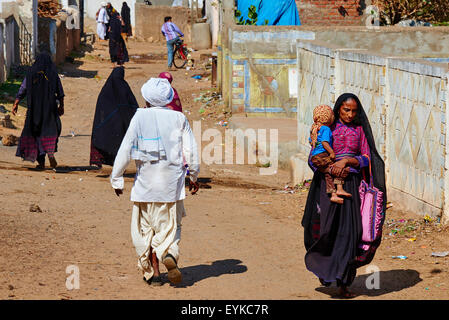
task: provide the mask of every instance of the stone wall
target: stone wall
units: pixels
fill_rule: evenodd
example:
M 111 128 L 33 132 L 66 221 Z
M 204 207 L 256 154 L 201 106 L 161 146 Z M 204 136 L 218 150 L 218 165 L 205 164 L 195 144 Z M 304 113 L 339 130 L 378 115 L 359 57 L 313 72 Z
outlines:
M 191 28 L 190 9 L 181 7 L 150 6 L 143 4 L 137 3 L 135 4 L 136 24 L 134 31 L 136 36 L 145 40 L 151 39 L 156 42 L 164 43 L 166 41 L 161 32 L 161 28 L 164 22 L 164 17 L 171 16 L 174 23 L 178 26 L 185 36 L 184 38 L 186 42 L 191 42 Z
M 364 50 L 349 50 L 317 42 L 299 41 L 297 49 L 299 82 L 298 87 L 298 146 L 299 154 L 292 159 L 294 171 L 293 175 L 298 183 L 311 177 L 312 173 L 306 162 L 310 147 L 307 141 L 312 120 L 313 107 L 324 103 L 333 106 L 337 97 L 344 92 L 352 92 L 358 96 L 369 118 L 378 151 L 385 161 L 386 167 L 388 198 L 398 208 L 421 214 L 440 215 L 447 221 L 449 216 L 449 157 L 447 148 L 447 109 L 449 102 L 448 71 L 445 64 L 431 62 L 420 59 L 406 59 L 394 58 Z
M 221 39 L 218 48 L 218 86 L 221 90 L 225 103 L 235 113 L 245 113 L 249 116 L 280 117 L 291 116 L 290 112 L 296 112 L 296 106 L 295 93 L 290 90 L 294 80 L 291 70 L 296 68 L 296 39 L 304 39 L 322 41 L 323 47 L 348 48 L 355 50 L 365 50 L 389 56 L 399 56 L 411 58 L 432 58 L 445 62 L 449 56 L 449 27 L 439 27 L 408 28 L 400 27 L 383 27 L 379 29 L 370 29 L 363 27 L 345 27 L 277 26 L 233 26 L 227 30 L 227 38 Z M 307 74 L 300 74 L 303 82 Z
M 66 29 L 66 16 L 59 16 L 56 18 L 39 18 L 38 25 L 39 30 L 38 35 L 39 50 L 46 50 L 50 52 L 53 60 L 56 64 L 60 64 L 64 62 L 66 57 L 70 55 L 73 50 L 78 50 L 80 47 L 80 29 Z

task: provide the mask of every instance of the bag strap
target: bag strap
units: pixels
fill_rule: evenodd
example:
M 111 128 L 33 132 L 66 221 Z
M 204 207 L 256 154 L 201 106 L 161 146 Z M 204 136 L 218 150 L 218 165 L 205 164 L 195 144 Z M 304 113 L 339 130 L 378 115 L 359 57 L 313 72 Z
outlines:
M 366 154 L 362 154 L 362 156 L 367 158 L 369 163 L 369 175 L 370 179 L 369 182 L 369 186 L 372 187 L 373 185 L 373 179 L 371 167 L 371 161 L 370 157 Z M 366 182 L 366 179 L 365 180 Z

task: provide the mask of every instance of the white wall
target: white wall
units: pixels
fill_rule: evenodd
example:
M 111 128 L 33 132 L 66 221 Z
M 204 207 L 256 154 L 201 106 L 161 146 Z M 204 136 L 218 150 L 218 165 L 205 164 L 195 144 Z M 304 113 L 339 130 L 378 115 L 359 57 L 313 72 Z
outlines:
M 104 2 L 110 2 L 115 9 L 119 12 L 121 11 L 122 5 L 123 2 L 127 2 L 128 6 L 130 7 L 131 15 L 131 23 L 134 28 L 135 24 L 135 7 L 134 5 L 136 1 L 134 0 L 111 0 L 107 1 L 107 0 Z M 100 7 L 100 2 L 101 4 L 102 0 L 85 0 L 85 16 L 94 19 L 96 18 L 96 13 Z

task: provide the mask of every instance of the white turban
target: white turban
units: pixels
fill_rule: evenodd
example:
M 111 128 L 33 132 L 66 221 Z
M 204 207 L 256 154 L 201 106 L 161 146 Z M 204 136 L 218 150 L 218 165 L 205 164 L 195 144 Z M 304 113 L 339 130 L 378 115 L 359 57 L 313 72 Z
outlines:
M 107 3 L 105 2 L 101 2 L 100 5 L 102 7 L 106 7 L 107 5 Z
M 141 87 L 141 93 L 143 97 L 151 106 L 158 107 L 164 107 L 172 101 L 174 97 L 174 92 L 172 87 L 167 79 L 157 78 L 151 78 Z

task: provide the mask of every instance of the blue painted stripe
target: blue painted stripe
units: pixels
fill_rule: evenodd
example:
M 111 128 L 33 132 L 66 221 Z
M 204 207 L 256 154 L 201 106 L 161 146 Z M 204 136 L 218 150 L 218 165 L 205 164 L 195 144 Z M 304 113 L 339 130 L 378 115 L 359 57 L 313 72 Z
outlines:
M 257 64 L 279 65 L 283 65 L 288 64 L 290 65 L 295 64 L 297 63 L 297 59 L 254 59 L 254 63 Z
M 245 60 L 232 60 L 233 65 L 244 65 L 247 61 Z
M 245 61 L 244 68 L 244 91 L 245 95 L 244 102 L 244 108 L 245 110 L 250 107 L 250 69 L 248 63 L 248 61 Z

